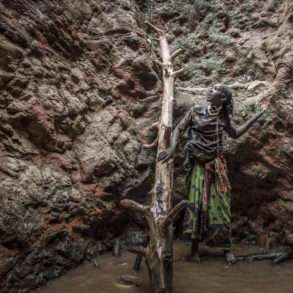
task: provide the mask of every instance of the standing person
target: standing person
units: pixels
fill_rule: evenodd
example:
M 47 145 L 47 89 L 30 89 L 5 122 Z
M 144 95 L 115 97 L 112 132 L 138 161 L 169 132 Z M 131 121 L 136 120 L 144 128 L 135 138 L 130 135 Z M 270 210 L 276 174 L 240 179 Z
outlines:
M 200 261 L 198 250 L 199 242 L 204 241 L 207 245 L 219 247 L 223 249 L 223 253 L 228 263 L 235 263 L 235 258 L 231 250 L 231 197 L 230 192 L 231 188 L 227 174 L 227 169 L 225 160 L 223 156 L 223 135 L 225 131 L 231 138 L 237 138 L 244 134 L 263 113 L 265 110 L 258 113 L 237 129 L 234 127 L 231 121 L 233 109 L 233 101 L 231 92 L 227 87 L 217 85 L 208 92 L 207 98 L 207 106 L 203 107 L 193 106 L 179 123 L 174 131 L 171 147 L 166 151 L 160 153 L 158 159 L 164 163 L 174 155 L 181 134 L 187 130 L 188 134 L 188 138 L 184 149 L 185 155 L 184 168 L 188 173 L 186 180 L 186 184 L 188 192 L 189 207 L 185 213 L 183 232 L 186 236 L 192 240 L 191 254 L 190 258 L 196 261 Z

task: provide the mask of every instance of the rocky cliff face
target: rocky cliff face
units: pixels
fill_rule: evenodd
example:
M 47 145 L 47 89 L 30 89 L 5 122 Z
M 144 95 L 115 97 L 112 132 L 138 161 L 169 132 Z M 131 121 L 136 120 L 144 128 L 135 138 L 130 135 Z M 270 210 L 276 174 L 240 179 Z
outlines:
M 236 236 L 241 239 L 254 238 L 269 245 L 290 242 L 293 231 L 293 202 L 292 184 L 293 149 L 292 145 L 293 119 L 292 53 L 293 9 L 291 1 L 232 1 L 202 0 L 158 1 L 125 0 L 121 1 L 67 0 L 0 0 L 0 138 L 0 187 L 0 271 L 2 292 L 28 292 L 110 246 L 109 240 L 120 234 L 128 221 L 118 202 L 123 196 L 144 200 L 152 185 L 155 150 L 144 149 L 143 144 L 150 143 L 156 135 L 154 127 L 150 127 L 159 118 L 161 87 L 158 46 L 155 37 L 148 29 L 145 19 L 168 30 L 171 49 L 184 48 L 184 53 L 177 60 L 178 69 L 183 65 L 187 68 L 175 83 L 181 87 L 207 87 L 220 82 L 230 85 L 235 97 L 235 121 L 240 123 L 254 112 L 256 104 L 269 103 L 269 112 L 249 134 L 237 141 L 227 141 L 227 152 L 233 189 Z M 202 95 L 192 95 L 177 89 L 175 116 L 179 117 L 192 103 L 202 103 Z M 183 196 L 182 156 L 179 152 L 176 162 L 176 195 Z

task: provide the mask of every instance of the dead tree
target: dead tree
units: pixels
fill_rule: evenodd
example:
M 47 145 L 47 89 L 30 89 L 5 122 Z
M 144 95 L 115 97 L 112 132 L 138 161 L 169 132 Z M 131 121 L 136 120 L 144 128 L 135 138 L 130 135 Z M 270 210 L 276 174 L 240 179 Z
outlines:
M 177 215 L 186 207 L 187 201 L 184 201 L 172 208 L 173 165 L 173 160 L 170 160 L 166 163 L 162 163 L 157 160 L 156 164 L 155 183 L 151 193 L 152 199 L 150 206 L 143 205 L 131 200 L 122 200 L 121 204 L 125 207 L 134 211 L 140 212 L 145 218 L 148 226 L 149 240 L 147 247 L 137 247 L 132 249 L 133 252 L 143 255 L 145 257 L 150 277 L 150 285 L 152 293 L 172 293 L 173 263 L 173 222 Z M 174 82 L 176 77 L 182 70 L 175 71 L 172 62 L 179 52 L 178 50 L 171 55 L 165 33 L 156 27 L 152 26 L 159 34 L 160 45 L 162 61 L 163 83 L 164 87 L 163 92 L 161 117 L 158 132 L 158 138 L 157 159 L 159 153 L 170 147 L 172 133 L 173 113 L 174 91 Z

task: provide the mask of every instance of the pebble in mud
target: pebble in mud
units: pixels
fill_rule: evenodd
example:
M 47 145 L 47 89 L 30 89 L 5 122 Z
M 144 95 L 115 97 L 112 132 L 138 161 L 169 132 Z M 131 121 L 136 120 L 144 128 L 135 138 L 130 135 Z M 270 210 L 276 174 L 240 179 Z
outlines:
M 137 276 L 133 275 L 121 275 L 116 281 L 115 285 L 119 287 L 131 288 L 136 287 L 140 287 L 141 285 L 141 281 Z

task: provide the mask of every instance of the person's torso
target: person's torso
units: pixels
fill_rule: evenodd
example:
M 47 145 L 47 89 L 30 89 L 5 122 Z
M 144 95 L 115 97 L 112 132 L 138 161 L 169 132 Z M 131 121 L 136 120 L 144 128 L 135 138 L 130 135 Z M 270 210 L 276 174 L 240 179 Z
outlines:
M 210 115 L 208 112 L 206 107 L 193 107 L 192 112 L 191 123 L 188 130 L 188 139 L 186 144 L 186 148 L 198 155 L 205 155 L 209 157 L 213 157 L 222 152 L 223 148 L 223 134 L 225 125 L 218 115 Z

